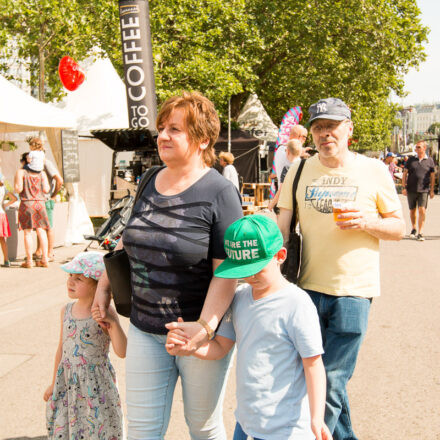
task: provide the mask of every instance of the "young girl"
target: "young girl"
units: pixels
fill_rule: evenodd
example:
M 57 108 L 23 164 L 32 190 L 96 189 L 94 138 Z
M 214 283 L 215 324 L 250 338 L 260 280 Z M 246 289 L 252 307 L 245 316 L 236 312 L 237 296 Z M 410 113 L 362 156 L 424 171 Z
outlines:
M 43 171 L 45 162 L 45 154 L 43 142 L 39 137 L 34 137 L 29 139 L 30 151 L 27 157 L 27 165 L 25 165 L 25 168 L 31 171 L 35 172 L 39 172 Z
M 96 252 L 79 253 L 71 262 L 63 265 L 62 269 L 70 274 L 67 283 L 68 297 L 77 300 L 64 306 L 61 311 L 61 329 L 60 340 L 55 358 L 55 368 L 52 382 L 43 395 L 47 405 L 47 420 L 48 438 L 53 439 L 122 439 L 122 415 L 119 395 L 115 383 L 115 373 L 108 357 L 110 339 L 117 355 L 124 358 L 126 354 L 126 337 L 120 325 L 116 311 L 112 307 L 99 325 L 94 319 L 95 315 L 100 316 L 99 309 L 91 309 L 98 281 L 104 270 L 102 255 Z
M 7 207 L 18 200 L 16 196 L 11 192 L 7 190 L 4 184 L 4 177 L 0 171 L 0 244 L 4 257 L 4 261 L 1 267 L 10 267 L 11 265 L 8 256 L 8 251 L 7 247 L 6 240 L 11 234 L 7 216 L 4 210 Z M 4 199 L 8 196 L 9 201 L 4 204 Z

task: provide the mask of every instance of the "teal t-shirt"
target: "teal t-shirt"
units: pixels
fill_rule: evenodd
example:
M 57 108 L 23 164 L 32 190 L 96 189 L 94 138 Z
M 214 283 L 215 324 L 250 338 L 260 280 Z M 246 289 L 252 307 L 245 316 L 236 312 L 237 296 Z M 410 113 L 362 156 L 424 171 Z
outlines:
M 257 300 L 253 300 L 251 285 L 245 284 L 238 288 L 230 309 L 223 319 L 217 334 L 235 341 L 237 346 L 236 392 L 237 400 L 236 418 L 245 432 L 250 436 L 267 440 L 311 440 L 315 438 L 310 427 L 310 413 L 302 358 L 312 357 L 323 353 L 320 325 L 316 309 L 308 294 L 293 284 L 264 298 Z

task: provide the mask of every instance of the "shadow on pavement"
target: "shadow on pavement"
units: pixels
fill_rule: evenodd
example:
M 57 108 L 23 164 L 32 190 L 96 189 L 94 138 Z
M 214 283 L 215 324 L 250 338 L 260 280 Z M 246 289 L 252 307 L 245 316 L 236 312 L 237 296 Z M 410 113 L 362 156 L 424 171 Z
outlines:
M 426 241 L 431 240 L 440 240 L 440 236 L 433 236 L 435 235 L 428 236 L 424 235 L 424 237 Z M 408 237 L 410 236 L 406 236 L 402 239 L 404 240 L 408 240 L 419 241 L 414 238 Z
M 37 437 L 22 437 L 6 438 L 2 440 L 47 440 L 47 436 L 39 436 Z

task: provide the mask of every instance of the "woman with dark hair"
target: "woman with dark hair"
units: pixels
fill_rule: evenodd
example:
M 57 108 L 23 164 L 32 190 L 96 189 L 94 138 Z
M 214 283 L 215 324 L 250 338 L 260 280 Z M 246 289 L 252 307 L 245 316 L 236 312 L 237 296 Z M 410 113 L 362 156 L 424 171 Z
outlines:
M 135 206 L 132 215 L 117 248 L 125 248 L 130 260 L 132 288 L 132 307 L 129 330 L 126 368 L 128 439 L 163 439 L 167 429 L 175 384 L 179 375 L 182 383 L 185 415 L 192 439 L 226 439 L 222 418 L 222 404 L 230 357 L 217 361 L 205 361 L 187 356 L 170 356 L 165 348 L 167 330 L 164 325 L 182 318 L 185 322 L 185 332 L 192 337 L 186 353 L 190 352 L 213 336 L 213 332 L 233 299 L 236 281 L 217 278 L 212 273 L 226 257 L 223 242 L 224 232 L 231 223 L 243 215 L 237 189 L 212 167 L 216 160 L 214 145 L 219 134 L 220 122 L 212 102 L 200 94 L 184 92 L 181 96 L 175 96 L 164 102 L 157 119 L 158 137 L 157 141 L 160 158 L 166 165 L 152 177 Z M 94 304 L 101 308 L 101 316 L 105 315 L 111 296 L 108 280 L 105 274 L 99 284 Z

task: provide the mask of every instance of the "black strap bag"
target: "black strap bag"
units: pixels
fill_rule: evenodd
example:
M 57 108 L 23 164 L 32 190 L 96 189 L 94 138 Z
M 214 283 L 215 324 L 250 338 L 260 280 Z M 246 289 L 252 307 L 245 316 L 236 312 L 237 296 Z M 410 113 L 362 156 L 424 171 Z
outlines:
M 131 312 L 132 292 L 130 266 L 128 256 L 124 248 L 119 250 L 108 252 L 103 258 L 114 301 L 118 314 L 129 317 Z M 157 172 L 164 168 L 163 166 L 156 166 L 148 169 L 141 179 L 137 189 L 133 205 L 134 206 L 140 197 L 143 191 L 150 180 Z
M 281 269 L 283 274 L 288 281 L 296 284 L 298 280 L 300 271 L 302 250 L 302 235 L 296 231 L 297 215 L 297 203 L 296 194 L 299 181 L 306 159 L 302 159 L 294 179 L 292 189 L 293 204 L 292 205 L 292 215 L 289 238 L 287 245 L 287 257 Z

